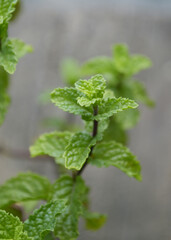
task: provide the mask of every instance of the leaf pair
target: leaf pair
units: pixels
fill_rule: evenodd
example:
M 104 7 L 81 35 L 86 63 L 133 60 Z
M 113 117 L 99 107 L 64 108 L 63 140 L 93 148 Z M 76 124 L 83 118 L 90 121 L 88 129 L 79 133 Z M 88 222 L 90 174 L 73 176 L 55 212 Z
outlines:
M 91 79 L 87 80 L 80 80 L 75 83 L 75 88 L 67 88 L 61 89 L 59 88 L 54 90 L 51 95 L 51 99 L 53 103 L 61 109 L 77 115 L 81 115 L 83 119 L 88 121 L 95 120 L 99 121 L 108 118 L 114 114 L 129 108 L 136 108 L 138 105 L 132 100 L 124 98 L 117 98 L 109 96 L 106 98 L 105 92 L 106 84 L 104 79 L 102 75 L 94 75 Z M 98 114 L 94 115 L 93 107 L 98 105 Z

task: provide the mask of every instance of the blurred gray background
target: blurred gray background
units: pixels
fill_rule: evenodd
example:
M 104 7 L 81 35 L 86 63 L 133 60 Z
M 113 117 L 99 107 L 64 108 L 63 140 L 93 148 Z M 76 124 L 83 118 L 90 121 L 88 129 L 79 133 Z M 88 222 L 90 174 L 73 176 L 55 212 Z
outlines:
M 39 135 L 47 130 L 42 124 L 42 120 L 48 116 L 57 116 L 63 114 L 62 111 L 58 111 L 53 105 L 43 106 L 38 103 L 38 97 L 44 90 L 56 88 L 63 85 L 60 75 L 60 62 L 67 57 L 73 57 L 82 62 L 97 55 L 110 55 L 112 45 L 121 42 L 128 44 L 132 53 L 138 53 L 146 55 L 152 59 L 153 67 L 149 70 L 145 71 L 138 76 L 145 84 L 151 97 L 156 101 L 156 107 L 151 110 L 141 105 L 141 118 L 139 123 L 130 133 L 130 148 L 138 157 L 142 166 L 143 182 L 139 183 L 129 178 L 118 170 L 112 167 L 108 169 L 98 169 L 88 166 L 84 173 L 87 184 L 91 186 L 91 201 L 93 210 L 108 214 L 107 224 L 98 232 L 86 232 L 82 226 L 80 240 L 114 240 L 171 240 L 171 117 L 171 1 L 159 0 L 125 0 L 120 1 L 108 0 L 69 0 L 47 0 L 22 0 L 22 12 L 15 22 L 10 25 L 10 36 L 20 38 L 34 46 L 34 53 L 26 56 L 18 63 L 16 73 L 11 77 L 10 93 L 12 97 L 12 102 L 5 121 L 0 130 L 0 183 L 22 171 L 31 170 L 48 176 L 54 181 L 56 172 L 53 162 L 45 159 L 29 159 L 26 153 L 29 147 Z

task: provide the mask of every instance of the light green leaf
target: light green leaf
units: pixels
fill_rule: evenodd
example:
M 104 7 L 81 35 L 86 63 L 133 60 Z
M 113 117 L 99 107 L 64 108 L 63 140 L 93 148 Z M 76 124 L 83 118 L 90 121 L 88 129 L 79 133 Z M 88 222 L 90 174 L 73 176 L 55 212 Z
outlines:
M 91 59 L 82 65 L 81 70 L 82 77 L 83 76 L 97 74 L 102 74 L 112 72 L 114 67 L 112 60 L 113 59 L 111 59 L 107 57 L 98 57 Z
M 18 217 L 15 217 L 11 214 L 9 214 L 2 210 L 0 210 L 0 240 L 33 240 L 32 238 L 28 237 L 26 233 L 23 230 L 23 224 L 19 219 Z
M 18 60 L 22 57 L 28 53 L 30 53 L 34 50 L 33 49 L 31 45 L 28 45 L 22 41 L 18 39 L 10 39 L 13 47 L 13 49 L 16 55 L 17 60 Z
M 129 149 L 121 144 L 115 142 L 115 141 L 111 141 L 109 142 L 105 142 L 97 144 L 93 152 L 90 162 L 92 165 L 96 165 L 98 167 L 105 167 L 114 166 L 118 168 L 125 173 L 130 177 L 133 177 L 137 179 L 137 180 L 141 180 L 141 168 L 139 163 L 136 158 L 136 156 L 131 153 Z
M 119 123 L 122 128 L 122 129 L 126 130 L 131 128 L 135 126 L 138 122 L 139 121 L 140 113 L 138 109 L 128 109 L 124 111 L 117 114 L 115 118 L 118 123 Z
M 0 65 L 4 67 L 4 68 L 8 73 L 12 74 L 14 73 L 16 69 L 17 59 L 16 55 L 14 51 L 13 45 L 11 41 L 11 40 L 8 39 L 8 40 L 2 42 L 2 44 L 0 54 Z
M 48 155 L 55 158 L 57 162 L 63 165 L 65 164 L 64 157 L 63 159 L 63 154 L 65 150 L 66 145 L 67 146 L 72 135 L 72 133 L 68 132 L 50 132 L 52 133 L 47 133 L 40 136 L 36 141 L 34 145 L 30 147 L 30 152 L 32 157 L 35 157 L 41 155 Z
M 147 57 L 139 55 L 132 55 L 132 57 L 129 53 L 128 48 L 126 45 L 119 44 L 115 46 L 114 47 L 114 63 L 116 70 L 128 76 L 130 76 L 137 73 L 142 70 L 150 67 L 151 66 L 151 62 Z
M 6 182 L 1 186 L 0 187 L 0 207 L 6 206 L 14 203 L 31 200 L 47 200 L 49 197 L 50 192 L 51 188 L 51 185 L 47 178 L 38 175 L 33 173 L 21 173 L 16 177 L 12 178 Z
M 92 142 L 93 139 L 88 133 L 80 132 L 75 134 L 74 134 L 72 138 L 70 140 L 68 145 L 65 150 L 64 154 L 65 160 L 65 167 L 68 169 L 73 169 L 80 170 L 88 157 L 91 149 L 90 148 L 92 145 L 93 144 L 91 143 L 96 144 Z
M 55 230 L 54 229 L 56 224 L 56 217 L 58 216 L 64 211 L 66 202 L 65 200 L 59 200 L 60 199 L 57 200 L 41 206 L 39 209 L 35 210 L 33 214 L 29 216 L 28 221 L 27 219 L 24 223 L 24 230 L 27 231 L 28 235 L 34 239 L 35 240 L 44 240 L 45 236 L 50 232 Z
M 75 83 L 75 87 L 81 92 L 91 100 L 94 98 L 102 98 L 105 90 L 106 88 L 106 82 L 102 75 L 98 74 L 92 77 L 88 80 L 80 80 Z
M 83 214 L 83 204 L 85 199 L 85 195 L 87 195 L 88 189 L 85 185 L 84 181 L 81 177 L 77 177 L 74 181 L 71 177 L 67 176 L 62 176 L 61 178 L 57 180 L 54 186 L 55 191 L 53 199 L 55 198 L 58 199 L 65 199 L 67 202 L 67 206 L 65 210 L 61 215 L 57 216 L 56 222 L 55 235 L 61 240 L 75 240 L 77 239 L 79 234 L 78 231 L 78 224 L 79 216 Z
M 61 109 L 77 115 L 81 115 L 83 118 L 84 119 L 92 119 L 93 111 L 94 110 L 89 107 L 83 107 L 78 104 L 77 99 L 78 97 L 82 97 L 82 95 L 77 89 L 71 88 L 66 88 L 62 89 L 58 88 L 51 93 L 51 101 L 57 106 Z
M 86 228 L 89 230 L 93 230 L 95 231 L 103 227 L 103 226 L 106 222 L 106 217 L 107 219 L 106 215 L 105 215 L 98 213 L 94 212 L 90 212 L 86 211 L 83 217 L 84 217 L 86 224 Z
M 8 23 L 12 16 L 12 14 L 15 10 L 15 5 L 17 4 L 18 0 L 0 0 L 0 24 L 4 23 Z
M 95 117 L 94 115 L 94 119 L 98 121 L 101 120 L 108 118 L 117 113 L 130 108 L 131 109 L 136 108 L 138 105 L 135 101 L 128 99 L 120 97 L 121 98 L 109 98 L 104 100 L 103 103 L 104 104 L 99 105 L 98 112 L 98 113 Z
M 89 99 L 86 97 L 79 97 L 78 96 L 77 101 L 80 106 L 90 107 L 88 106 L 94 105 L 98 105 L 99 102 L 100 104 L 102 99 L 101 98 L 97 98 Z

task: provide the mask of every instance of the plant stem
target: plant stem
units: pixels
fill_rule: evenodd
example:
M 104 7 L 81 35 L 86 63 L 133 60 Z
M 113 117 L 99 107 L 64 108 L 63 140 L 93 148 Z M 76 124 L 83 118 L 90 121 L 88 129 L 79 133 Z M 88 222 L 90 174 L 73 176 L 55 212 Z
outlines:
M 95 146 L 92 146 L 88 157 L 85 162 L 83 166 L 78 172 L 74 173 L 73 174 L 73 179 L 77 178 L 75 177 L 81 175 L 88 163 L 88 160 L 89 158 L 92 154 L 94 147 Z M 96 136 L 98 132 L 98 122 L 99 121 L 95 120 L 93 122 L 93 127 L 92 136 L 93 138 L 96 137 Z M 98 113 L 98 106 L 95 106 L 94 109 L 94 115 L 95 117 Z

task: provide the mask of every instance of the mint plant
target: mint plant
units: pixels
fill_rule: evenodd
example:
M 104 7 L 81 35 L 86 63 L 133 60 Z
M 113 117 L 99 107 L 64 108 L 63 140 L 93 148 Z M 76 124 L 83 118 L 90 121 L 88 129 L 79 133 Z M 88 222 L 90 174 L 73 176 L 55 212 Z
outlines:
M 31 46 L 26 44 L 22 41 L 18 39 L 14 38 L 9 38 L 8 35 L 8 28 L 10 20 L 11 20 L 16 8 L 16 6 L 18 2 L 17 0 L 0 0 L 0 126 L 4 120 L 8 107 L 10 103 L 10 98 L 8 94 L 9 76 L 9 74 L 13 74 L 14 73 L 16 69 L 16 65 L 21 57 L 22 57 L 27 53 L 32 51 L 32 47 Z
M 87 61 L 81 65 L 74 59 L 68 59 L 63 61 L 62 68 L 62 75 L 64 80 L 67 85 L 72 86 L 76 82 L 78 78 L 86 77 L 95 74 L 103 74 L 103 75 L 107 81 L 107 87 L 113 92 L 114 96 L 119 97 L 121 96 L 135 100 L 139 103 L 143 103 L 149 107 L 153 107 L 154 103 L 148 96 L 147 92 L 143 83 L 139 81 L 134 76 L 141 71 L 150 67 L 151 63 L 150 59 L 142 55 L 138 55 L 136 54 L 132 55 L 130 54 L 127 46 L 123 44 L 118 44 L 113 47 L 113 57 L 100 56 L 102 57 L 96 57 Z M 120 142 L 126 144 L 127 140 L 127 135 L 125 131 L 135 126 L 139 119 L 139 110 L 137 109 L 135 110 L 129 109 L 119 113 L 115 116 L 110 118 L 110 121 L 108 129 L 105 134 L 104 138 L 109 139 L 114 136 L 115 140 Z
M 93 230 L 97 230 L 102 227 L 106 220 L 106 216 L 102 214 L 91 212 L 89 201 L 89 189 L 86 184 L 81 175 L 86 168 L 87 164 L 103 167 L 113 166 L 119 169 L 130 177 L 141 180 L 141 168 L 139 163 L 136 158 L 127 147 L 113 140 L 107 141 L 103 140 L 104 133 L 108 126 L 110 117 L 128 109 L 136 109 L 138 105 L 135 101 L 127 98 L 115 98 L 106 87 L 106 80 L 99 74 L 92 77 L 88 80 L 79 80 L 75 83 L 75 87 L 54 89 L 51 95 L 51 101 L 61 109 L 70 113 L 81 116 L 85 123 L 85 127 L 84 131 L 74 133 L 66 131 L 62 132 L 57 131 L 41 135 L 30 148 L 30 152 L 32 157 L 43 155 L 48 155 L 54 158 L 55 162 L 65 167 L 69 171 L 68 174 L 62 175 L 52 184 L 48 179 L 33 173 L 23 173 L 9 180 L 0 187 L 0 209 L 0 216 L 0 239 L 12 239 L 16 240 L 23 239 L 35 240 L 42 239 L 55 239 L 55 237 L 61 240 L 72 240 L 77 239 L 79 234 L 78 229 L 79 217 L 85 219 L 87 229 Z M 23 222 L 5 211 L 11 204 L 32 201 L 40 201 L 41 199 L 47 203 L 41 205 L 39 209 L 36 210 Z

